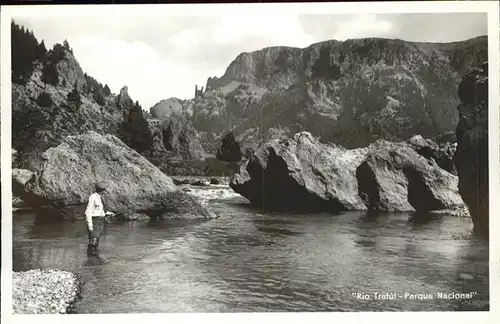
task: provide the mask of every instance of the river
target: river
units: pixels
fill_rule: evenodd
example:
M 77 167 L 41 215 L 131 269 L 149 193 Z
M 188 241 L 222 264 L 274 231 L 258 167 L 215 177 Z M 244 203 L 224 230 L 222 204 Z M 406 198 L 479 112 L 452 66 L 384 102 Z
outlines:
M 220 215 L 219 219 L 207 221 L 124 222 L 108 224 L 105 236 L 101 240 L 99 257 L 89 257 L 86 253 L 87 235 L 83 221 L 39 225 L 34 223 L 34 215 L 26 212 L 13 214 L 13 260 L 14 272 L 37 268 L 55 268 L 75 272 L 83 278 L 82 299 L 75 304 L 77 313 L 255 312 L 302 311 L 428 311 L 483 310 L 489 307 L 488 243 L 471 236 L 471 219 L 440 215 L 419 217 L 406 213 L 381 213 L 347 212 L 336 215 L 326 214 L 260 213 L 250 207 L 247 201 L 224 186 L 212 186 L 205 188 L 191 188 L 191 193 L 199 197 Z M 471 297 L 442 299 L 451 293 L 470 293 Z M 386 292 L 394 294 L 392 299 L 381 299 Z M 466 280 L 461 278 L 463 273 L 473 276 Z

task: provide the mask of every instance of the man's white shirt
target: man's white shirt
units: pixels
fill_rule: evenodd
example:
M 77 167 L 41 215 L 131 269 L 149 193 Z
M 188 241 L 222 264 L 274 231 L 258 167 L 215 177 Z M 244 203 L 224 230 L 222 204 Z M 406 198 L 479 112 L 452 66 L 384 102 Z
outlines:
M 92 217 L 103 217 L 106 215 L 100 194 L 96 193 L 93 193 L 89 198 L 88 204 L 85 212 L 87 224 L 88 224 L 91 229 L 92 227 Z

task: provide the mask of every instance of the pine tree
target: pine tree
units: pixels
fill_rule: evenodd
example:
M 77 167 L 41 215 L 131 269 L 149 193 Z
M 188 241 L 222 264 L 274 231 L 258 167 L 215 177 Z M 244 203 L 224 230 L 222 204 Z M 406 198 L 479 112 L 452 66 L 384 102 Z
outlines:
M 241 160 L 242 156 L 240 145 L 236 140 L 232 132 L 229 132 L 222 140 L 222 146 L 218 150 L 216 154 L 217 159 L 222 161 L 226 161 L 233 162 Z
M 137 100 L 135 103 L 131 103 L 131 107 L 129 112 L 124 116 L 125 118 L 122 128 L 121 133 L 121 137 L 125 143 L 138 152 L 143 153 L 151 150 L 153 142 L 153 137 L 149 130 L 149 125 L 147 121 L 144 117 L 142 112 L 142 108 Z
M 36 101 L 39 106 L 44 107 L 49 107 L 54 104 L 53 103 L 52 99 L 49 93 L 45 92 L 43 92 L 39 94 Z
M 105 99 L 103 91 L 101 87 L 98 87 L 93 90 L 93 98 L 100 106 L 104 106 L 105 104 Z
M 45 58 L 47 54 L 47 50 L 45 46 L 43 39 L 39 45 L 38 45 L 36 53 L 36 59 L 41 62 L 44 62 Z
M 49 59 L 45 64 L 42 70 L 42 81 L 47 84 L 56 85 L 58 85 L 59 81 L 59 74 L 56 68 Z
M 33 71 L 35 61 L 38 56 L 37 54 L 39 45 L 37 40 L 31 30 L 25 30 L 24 26 L 19 27 L 13 20 L 11 23 L 11 38 L 12 76 L 12 82 L 24 84 L 28 81 Z
M 81 106 L 82 102 L 81 96 L 78 90 L 77 83 L 75 80 L 74 86 L 72 91 L 68 93 L 67 97 L 67 101 L 69 106 L 75 109 L 77 109 Z
M 104 94 L 107 96 L 109 96 L 111 93 L 110 89 L 107 84 L 106 84 L 104 88 Z

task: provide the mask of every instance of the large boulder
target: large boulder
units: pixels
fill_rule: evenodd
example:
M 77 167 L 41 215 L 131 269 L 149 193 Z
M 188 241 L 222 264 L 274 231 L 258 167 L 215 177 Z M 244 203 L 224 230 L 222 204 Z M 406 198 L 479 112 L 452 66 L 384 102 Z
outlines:
M 464 77 L 458 89 L 458 95 L 461 101 L 457 108 L 459 112 L 459 121 L 456 131 L 458 147 L 454 157 L 454 161 L 457 167 L 459 179 L 459 189 L 462 196 L 469 209 L 474 226 L 474 232 L 488 237 L 489 225 L 489 197 L 488 131 L 488 62 L 484 62 L 479 68 L 475 69 Z
M 365 148 L 348 150 L 339 146 L 321 143 L 307 132 L 302 132 L 289 139 L 270 141 L 251 154 L 247 162 L 233 178 L 230 184 L 231 188 L 257 205 L 267 209 L 293 209 L 340 211 L 347 210 L 414 211 L 450 208 L 464 204 L 458 192 L 458 181 L 457 177 L 440 168 L 434 160 L 428 159 L 421 155 L 407 142 L 392 143 L 384 140 L 380 140 Z
M 35 170 L 34 175 L 18 193 L 27 203 L 37 209 L 38 213 L 44 216 L 51 215 L 66 218 L 78 218 L 82 217 L 88 197 L 93 192 L 96 181 L 105 181 L 110 184 L 104 196 L 105 201 L 109 209 L 119 214 L 128 214 L 136 212 L 146 214 L 151 217 L 174 218 L 212 218 L 217 216 L 202 207 L 199 203 L 176 187 L 172 180 L 143 157 L 112 135 L 103 136 L 91 131 L 87 134 L 67 137 L 63 143 L 44 152 L 42 156 L 44 162 L 42 166 Z
M 463 205 L 463 201 L 458 192 L 458 178 L 440 167 L 434 159 L 429 159 L 419 153 L 407 142 L 394 143 L 383 140 L 379 140 L 368 146 L 366 158 L 357 168 L 357 177 L 360 194 L 370 210 L 393 211 L 424 211 L 448 209 Z

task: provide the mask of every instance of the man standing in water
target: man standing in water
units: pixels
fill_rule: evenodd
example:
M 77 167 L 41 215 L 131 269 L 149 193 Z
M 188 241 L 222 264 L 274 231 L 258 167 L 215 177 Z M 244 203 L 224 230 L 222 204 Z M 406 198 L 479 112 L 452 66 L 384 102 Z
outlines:
M 89 242 L 87 252 L 89 254 L 97 254 L 97 248 L 99 244 L 99 240 L 104 230 L 105 222 L 105 216 L 110 215 L 114 215 L 114 213 L 108 211 L 104 203 L 101 195 L 107 188 L 107 183 L 103 182 L 99 182 L 96 186 L 95 192 L 89 197 L 89 201 L 85 212 L 87 224 Z

